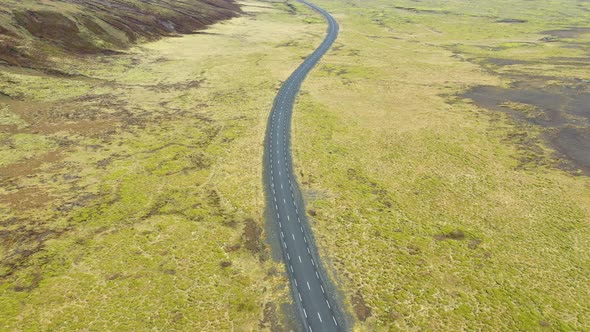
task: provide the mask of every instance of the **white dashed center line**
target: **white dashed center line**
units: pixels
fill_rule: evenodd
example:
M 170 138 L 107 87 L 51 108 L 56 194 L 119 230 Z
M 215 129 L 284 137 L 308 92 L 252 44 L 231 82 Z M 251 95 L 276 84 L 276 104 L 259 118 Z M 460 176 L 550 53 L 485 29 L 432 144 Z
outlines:
M 322 14 L 329 23 L 328 36 L 317 49 L 313 51 L 283 84 L 279 91 L 270 113 L 268 143 L 264 143 L 264 148 L 268 150 L 268 157 L 264 162 L 270 162 L 269 167 L 270 183 L 272 198 L 267 198 L 271 207 L 274 203 L 280 234 L 280 240 L 283 245 L 283 259 L 287 258 L 285 264 L 288 268 L 287 272 L 295 287 L 292 291 L 293 299 L 299 299 L 298 305 L 304 313 L 304 317 L 300 317 L 309 331 L 313 332 L 312 325 L 316 326 L 316 330 L 327 330 L 328 326 L 324 326 L 321 312 L 332 317 L 334 324 L 339 326 L 329 302 L 313 257 L 318 257 L 311 254 L 310 245 L 307 240 L 306 230 L 310 232 L 311 228 L 304 230 L 301 218 L 306 218 L 305 205 L 302 205 L 301 214 L 298 208 L 298 202 L 295 198 L 296 193 L 301 198 L 301 194 L 295 182 L 296 173 L 294 173 L 290 142 L 291 118 L 294 111 L 294 104 L 303 79 L 327 50 L 337 34 L 337 24 L 327 13 L 313 5 L 308 4 Z M 293 216 L 297 221 L 308 255 L 309 261 L 302 259 L 301 250 L 301 245 L 295 237 L 294 224 L 290 222 L 290 215 L 293 211 L 293 206 L 295 212 Z M 305 289 L 299 287 L 297 277 L 306 282 L 309 293 L 303 293 L 306 297 L 305 303 L 301 292 Z M 316 279 L 312 278 L 309 274 L 309 262 L 313 267 Z M 300 265 L 292 265 L 291 252 L 299 261 Z M 316 293 L 319 284 L 327 309 L 321 301 L 322 296 Z M 294 242 L 290 247 L 286 244 L 286 239 L 289 234 Z M 281 212 L 287 219 L 284 229 L 282 223 Z M 281 199 L 284 205 L 279 210 L 278 203 Z M 276 185 L 274 181 L 274 174 L 278 176 Z M 319 321 L 312 315 L 315 310 Z M 312 282 L 314 286 L 314 292 L 310 292 Z M 291 200 L 289 204 L 285 201 L 289 196 Z M 292 183 L 290 176 L 293 172 L 294 178 Z M 331 329 L 340 329 L 334 327 L 330 323 Z M 288 184 L 288 191 L 283 187 Z M 311 310 L 308 318 L 307 309 Z M 297 267 L 298 273 L 294 272 Z

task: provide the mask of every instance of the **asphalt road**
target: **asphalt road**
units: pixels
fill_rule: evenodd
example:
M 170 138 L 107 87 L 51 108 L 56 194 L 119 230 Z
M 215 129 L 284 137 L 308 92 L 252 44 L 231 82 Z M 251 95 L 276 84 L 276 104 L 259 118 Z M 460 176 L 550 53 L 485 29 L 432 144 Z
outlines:
M 346 331 L 344 317 L 331 292 L 332 287 L 321 265 L 314 245 L 299 188 L 294 177 L 291 159 L 290 140 L 291 117 L 295 98 L 305 77 L 327 51 L 337 37 L 339 28 L 334 18 L 326 11 L 304 0 L 298 0 L 323 15 L 328 24 L 327 35 L 319 46 L 291 75 L 285 82 L 276 96 L 269 120 L 265 148 L 265 165 L 267 192 L 267 201 L 271 215 L 277 223 L 276 230 L 287 272 L 291 281 L 291 287 L 300 320 L 306 331 Z

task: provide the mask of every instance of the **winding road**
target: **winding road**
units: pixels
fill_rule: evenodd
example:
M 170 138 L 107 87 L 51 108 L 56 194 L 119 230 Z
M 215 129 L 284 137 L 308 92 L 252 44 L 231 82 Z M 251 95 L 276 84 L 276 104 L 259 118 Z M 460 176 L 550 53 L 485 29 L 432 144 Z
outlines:
M 295 303 L 300 320 L 306 331 L 346 331 L 344 317 L 331 292 L 331 284 L 322 269 L 307 220 L 303 200 L 293 172 L 290 145 L 291 117 L 296 96 L 305 77 L 327 51 L 337 37 L 339 29 L 337 22 L 330 14 L 321 8 L 304 0 L 298 0 L 321 14 L 328 23 L 327 35 L 319 46 L 291 75 L 284 83 L 276 96 L 270 115 L 266 136 L 264 165 L 267 190 L 267 202 L 271 217 L 276 221 L 276 232 L 280 242 L 281 251 L 287 270 Z

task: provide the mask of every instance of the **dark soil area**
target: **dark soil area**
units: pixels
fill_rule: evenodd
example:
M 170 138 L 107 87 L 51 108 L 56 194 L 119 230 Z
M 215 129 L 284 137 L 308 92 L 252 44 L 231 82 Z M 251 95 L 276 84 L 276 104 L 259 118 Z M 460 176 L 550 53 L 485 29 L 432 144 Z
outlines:
M 498 66 L 508 66 L 528 63 L 527 61 L 510 59 L 494 58 L 490 58 L 483 62 L 486 64 L 492 64 Z
M 473 100 L 478 106 L 506 113 L 518 121 L 542 127 L 550 145 L 558 151 L 558 158 L 564 158 L 576 168 L 590 176 L 590 93 L 586 84 L 577 85 L 551 86 L 537 87 L 528 82 L 515 83 L 512 88 L 504 88 L 492 86 L 478 86 L 467 91 L 462 96 Z
M 567 29 L 553 30 L 549 30 L 541 32 L 543 34 L 547 34 L 555 37 L 564 38 L 575 38 L 583 34 L 587 34 L 590 33 L 590 28 L 584 27 L 572 27 Z
M 500 19 L 495 22 L 502 23 L 525 23 L 529 21 L 522 19 L 506 18 L 504 19 Z
M 371 308 L 367 306 L 360 292 L 357 293 L 357 294 L 352 297 L 353 306 L 355 313 L 357 317 L 360 321 L 366 321 L 370 316 L 371 318 Z

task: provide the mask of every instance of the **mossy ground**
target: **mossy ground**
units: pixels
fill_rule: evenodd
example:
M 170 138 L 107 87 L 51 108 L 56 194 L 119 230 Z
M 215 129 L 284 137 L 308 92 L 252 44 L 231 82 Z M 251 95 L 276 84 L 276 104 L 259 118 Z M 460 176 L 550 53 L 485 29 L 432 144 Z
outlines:
M 281 329 L 280 305 L 291 300 L 281 264 L 272 260 L 264 240 L 264 202 L 261 165 L 266 122 L 277 87 L 321 38 L 322 30 L 303 21 L 312 15 L 297 6 L 287 7 L 281 2 L 242 2 L 245 16 L 214 25 L 204 33 L 166 39 L 139 47 L 123 54 L 60 59 L 60 70 L 72 76 L 4 66 L 0 75 L 1 180 L 0 199 L 0 330 L 207 330 L 212 331 Z
M 341 32 L 338 42 L 306 82 L 295 113 L 295 158 L 321 252 L 357 319 L 357 330 L 585 330 L 590 323 L 588 288 L 590 186 L 588 178 L 556 169 L 553 151 L 545 144 L 543 127 L 516 122 L 506 114 L 479 108 L 461 94 L 478 85 L 508 87 L 516 79 L 545 85 L 578 82 L 585 77 L 588 35 L 583 28 L 588 23 L 588 2 L 499 1 L 474 4 L 461 1 L 316 1 L 339 19 Z M 0 78 L 1 177 L 0 200 L 0 276 L 0 326 L 7 330 L 256 330 L 277 327 L 276 311 L 289 296 L 281 265 L 272 261 L 262 240 L 264 202 L 261 177 L 262 147 L 268 111 L 279 84 L 320 41 L 326 25 L 298 3 L 247 2 L 245 17 L 216 25 L 205 34 L 166 39 L 120 55 L 59 59 L 61 72 L 71 76 L 3 66 Z M 505 105 L 536 119 L 538 108 L 507 101 Z
M 508 87 L 516 80 L 541 86 L 578 84 L 588 77 L 587 56 L 589 33 L 567 34 L 547 42 L 548 31 L 588 27 L 589 3 L 561 1 L 533 4 L 529 1 L 466 2 L 462 1 L 317 1 L 340 22 L 341 34 L 335 46 L 303 85 L 303 92 L 295 108 L 294 139 L 296 169 L 306 194 L 318 246 L 332 274 L 346 294 L 350 309 L 357 319 L 356 330 L 487 330 L 491 331 L 584 330 L 590 326 L 590 294 L 588 269 L 590 241 L 590 179 L 584 175 L 559 169 L 555 153 L 544 138 L 545 128 L 526 122 L 520 122 L 502 112 L 480 108 L 462 94 L 475 85 Z M 513 110 L 531 118 L 539 109 L 505 100 Z

